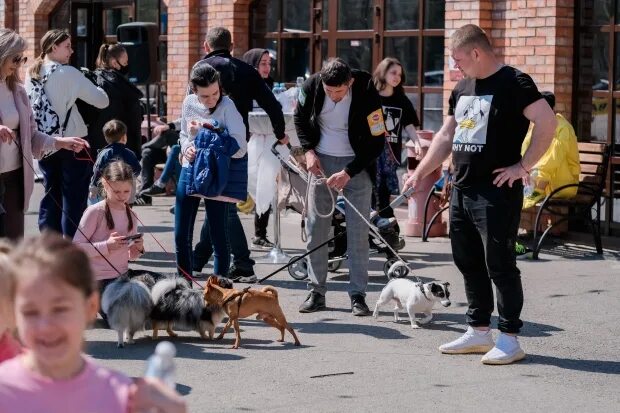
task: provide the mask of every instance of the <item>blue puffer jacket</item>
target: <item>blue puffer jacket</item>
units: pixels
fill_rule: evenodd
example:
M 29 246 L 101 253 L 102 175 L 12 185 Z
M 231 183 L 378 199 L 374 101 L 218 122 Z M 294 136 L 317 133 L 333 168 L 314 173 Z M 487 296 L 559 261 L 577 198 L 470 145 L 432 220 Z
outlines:
M 212 128 L 203 127 L 196 137 L 194 143 L 196 150 L 196 158 L 190 165 L 189 181 L 186 190 L 186 195 L 200 195 L 206 197 L 216 197 L 225 194 L 231 175 L 231 156 L 239 150 L 239 145 L 228 133 L 226 129 Z M 246 162 L 246 192 L 247 190 L 247 160 Z M 235 171 L 232 182 L 238 179 Z

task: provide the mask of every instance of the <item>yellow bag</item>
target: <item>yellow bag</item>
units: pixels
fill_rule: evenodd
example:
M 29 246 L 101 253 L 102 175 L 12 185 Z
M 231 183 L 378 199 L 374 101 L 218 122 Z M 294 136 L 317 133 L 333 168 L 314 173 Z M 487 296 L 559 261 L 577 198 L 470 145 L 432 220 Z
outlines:
M 255 204 L 254 201 L 250 195 L 248 193 L 247 200 L 243 202 L 239 202 L 236 204 L 238 211 L 243 213 L 246 214 L 251 214 L 254 209 Z
M 560 114 L 556 114 L 557 124 L 553 140 L 545 153 L 532 169 L 537 169 L 537 181 L 544 181 L 548 182 L 547 186 L 544 188 L 544 192 L 535 190 L 531 196 L 524 198 L 524 202 L 523 209 L 533 206 L 543 198 L 557 188 L 569 184 L 577 184 L 579 180 L 580 169 L 579 154 L 576 135 L 573 128 L 567 120 Z M 561 198 L 573 198 L 577 193 L 577 187 L 571 187 L 563 190 L 554 196 Z M 530 128 L 522 144 L 522 156 L 530 145 L 532 128 Z M 536 182 L 531 183 L 536 189 Z

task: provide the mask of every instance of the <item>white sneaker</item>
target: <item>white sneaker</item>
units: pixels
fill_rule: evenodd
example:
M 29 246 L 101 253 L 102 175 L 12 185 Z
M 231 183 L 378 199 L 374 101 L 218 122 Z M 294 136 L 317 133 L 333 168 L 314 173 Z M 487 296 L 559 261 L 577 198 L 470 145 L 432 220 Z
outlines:
M 441 345 L 438 350 L 445 354 L 457 354 L 480 353 L 485 353 L 492 349 L 494 345 L 494 343 L 490 329 L 486 331 L 476 330 L 470 326 L 466 332 L 459 338 L 451 342 Z
M 483 364 L 496 365 L 501 365 L 510 364 L 525 358 L 525 354 L 520 346 L 516 336 L 500 333 L 497 341 L 494 347 L 483 356 L 481 360 Z

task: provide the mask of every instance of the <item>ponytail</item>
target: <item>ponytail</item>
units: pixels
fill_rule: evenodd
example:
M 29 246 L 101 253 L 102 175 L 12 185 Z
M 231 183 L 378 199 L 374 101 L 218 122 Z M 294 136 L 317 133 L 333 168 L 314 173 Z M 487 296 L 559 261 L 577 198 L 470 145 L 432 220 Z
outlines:
M 29 70 L 29 74 L 32 79 L 39 80 L 41 77 L 40 73 L 44 60 L 45 56 L 49 54 L 52 50 L 54 45 L 58 45 L 71 37 L 66 30 L 56 29 L 47 31 L 41 39 L 40 44 L 41 52 Z
M 119 43 L 112 44 L 104 43 L 100 47 L 96 61 L 96 67 L 99 69 L 111 69 L 110 63 L 111 59 L 119 59 L 123 53 L 127 53 L 125 47 Z

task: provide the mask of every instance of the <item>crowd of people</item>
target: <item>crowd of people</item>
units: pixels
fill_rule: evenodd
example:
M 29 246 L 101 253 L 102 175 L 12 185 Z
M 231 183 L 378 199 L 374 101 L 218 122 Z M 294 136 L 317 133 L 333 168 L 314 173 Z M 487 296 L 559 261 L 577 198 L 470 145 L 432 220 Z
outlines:
M 67 31 L 51 30 L 41 38 L 41 53 L 20 82 L 26 43 L 14 30 L 0 29 L 0 241 L 0 262 L 1 358 L 11 359 L 0 366 L 0 411 L 18 400 L 29 411 L 63 398 L 58 378 L 85 387 L 82 410 L 99 401 L 112 411 L 158 404 L 163 411 L 184 411 L 182 400 L 156 381 L 134 381 L 98 366 L 80 352 L 83 332 L 99 311 L 99 295 L 108 284 L 129 269 L 129 262 L 145 253 L 134 206 L 149 204 L 152 196 L 163 194 L 169 179 L 176 181 L 174 238 L 178 276 L 192 278 L 213 258 L 213 274 L 249 284 L 257 280 L 236 203 L 247 203 L 249 114 L 256 105 L 268 114 L 278 144 L 289 144 L 282 108 L 271 90 L 269 51 L 255 48 L 239 59 L 231 56 L 232 38 L 227 28 L 210 28 L 203 46 L 207 54 L 192 67 L 180 119 L 154 128 L 154 139 L 143 144 L 139 129 L 141 92 L 127 80 L 128 56 L 122 45 L 101 45 L 95 73 L 90 78 L 68 64 L 73 51 Z M 451 155 L 454 174 L 450 211 L 450 232 L 454 262 L 463 275 L 468 306 L 466 318 L 469 328 L 463 336 L 440 347 L 442 353 L 484 353 L 483 363 L 508 364 L 525 357 L 516 337 L 520 330 L 523 293 L 514 250 L 523 198 L 523 184 L 553 139 L 557 118 L 529 75 L 499 62 L 485 33 L 476 25 L 466 25 L 452 34 L 450 49 L 457 68 L 465 75 L 450 95 L 448 115 L 424 157 L 416 133 L 420 120 L 404 91 L 405 78 L 402 64 L 395 58 L 384 58 L 373 74 L 352 68 L 340 58 L 329 59 L 320 71 L 306 79 L 298 92 L 294 122 L 309 174 L 319 181 L 307 200 L 307 247 L 310 251 L 328 239 L 331 217 L 325 215 L 333 196 L 341 192 L 357 211 L 378 210 L 386 218 L 394 215 L 388 206 L 391 195 L 399 193 L 397 174 L 405 132 L 421 162 L 404 184 L 403 190 L 413 187 Z M 351 312 L 358 317 L 371 315 L 365 299 L 368 280 L 368 225 L 353 211 L 346 214 Z M 328 245 L 308 255 L 309 294 L 298 310 L 304 313 L 326 310 Z M 13 244 L 24 236 L 24 217 L 34 186 L 33 158 L 38 159 L 45 189 L 39 212 L 40 236 Z M 272 247 L 266 235 L 268 213 L 255 216 L 254 246 Z M 489 320 L 495 305 L 491 286 L 496 285 L 500 336 L 493 341 Z M 201 203 L 206 208 L 199 241 L 194 245 L 193 230 Z M 161 178 L 154 180 L 154 165 L 167 162 Z M 41 320 L 53 320 L 63 329 L 49 330 Z M 86 105 L 100 109 L 87 116 L 77 109 Z M 527 145 L 521 147 L 531 124 Z M 24 383 L 17 392 L 12 384 Z

